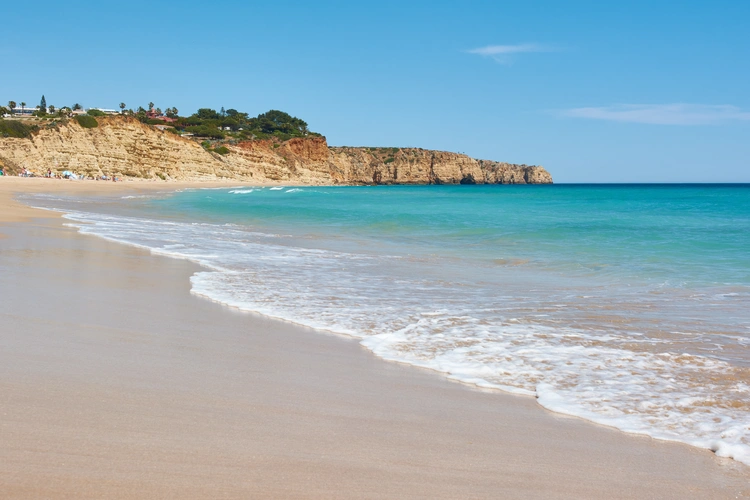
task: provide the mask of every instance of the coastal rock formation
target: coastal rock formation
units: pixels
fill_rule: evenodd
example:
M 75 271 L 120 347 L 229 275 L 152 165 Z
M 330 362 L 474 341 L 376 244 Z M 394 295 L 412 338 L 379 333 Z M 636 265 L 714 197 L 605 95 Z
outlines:
M 552 184 L 552 177 L 543 167 L 519 165 L 474 159 L 461 154 L 412 148 L 372 148 L 328 147 L 325 137 L 294 138 L 281 143 L 268 140 L 248 141 L 225 145 L 230 153 L 222 155 L 204 148 L 198 142 L 122 117 L 98 118 L 99 125 L 94 128 L 83 128 L 74 121 L 42 128 L 28 138 L 0 138 L 0 163 L 11 171 L 26 168 L 35 173 L 71 171 L 93 176 L 102 175 L 183 180 L 206 180 L 229 179 L 259 182 L 278 182 L 316 185 L 331 184 Z

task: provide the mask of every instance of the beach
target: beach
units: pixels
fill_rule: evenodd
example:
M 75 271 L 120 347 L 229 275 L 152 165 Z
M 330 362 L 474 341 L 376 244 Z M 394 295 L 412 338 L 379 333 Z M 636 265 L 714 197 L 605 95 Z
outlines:
M 58 191 L 82 197 L 176 189 L 197 184 L 73 182 L 44 179 L 0 178 L 0 346 L 0 379 L 2 398 L 0 495 L 10 498 L 737 498 L 750 497 L 750 467 L 697 448 L 629 434 L 544 410 L 531 398 L 475 388 L 448 380 L 434 372 L 378 359 L 354 340 L 230 308 L 190 293 L 190 276 L 201 268 L 188 261 L 153 255 L 148 251 L 79 234 L 56 213 L 27 208 L 12 199 L 16 193 Z

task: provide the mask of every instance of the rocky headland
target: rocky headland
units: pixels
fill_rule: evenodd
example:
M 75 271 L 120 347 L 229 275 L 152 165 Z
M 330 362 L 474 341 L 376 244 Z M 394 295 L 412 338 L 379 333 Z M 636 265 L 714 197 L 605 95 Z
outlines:
M 233 180 L 263 183 L 270 182 L 311 185 L 354 184 L 552 184 L 552 176 L 542 166 L 529 166 L 474 159 L 462 154 L 413 148 L 329 147 L 323 136 L 297 137 L 285 141 L 265 140 L 241 141 L 225 144 L 224 154 L 220 154 L 194 140 L 142 123 L 135 119 L 118 116 L 97 118 L 98 126 L 86 129 L 73 120 L 41 127 L 27 138 L 0 138 L 0 164 L 11 174 L 24 168 L 42 176 L 49 168 L 54 172 L 70 171 L 94 177 L 102 175 L 133 178 L 173 180 Z

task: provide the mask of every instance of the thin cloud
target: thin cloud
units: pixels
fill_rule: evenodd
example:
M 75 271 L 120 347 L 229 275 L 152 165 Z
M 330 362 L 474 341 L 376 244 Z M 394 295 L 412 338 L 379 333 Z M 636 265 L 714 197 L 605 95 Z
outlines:
M 497 62 L 502 63 L 506 63 L 511 62 L 514 55 L 523 53 L 554 52 L 554 48 L 540 44 L 530 43 L 523 44 L 507 45 L 491 45 L 468 50 L 466 52 L 470 54 L 474 54 L 491 58 Z
M 709 105 L 676 103 L 651 105 L 639 104 L 624 104 L 602 107 L 590 107 L 574 108 L 563 111 L 561 115 L 569 117 L 634 123 L 668 125 L 708 125 L 725 123 L 735 121 L 750 121 L 750 113 L 732 105 Z

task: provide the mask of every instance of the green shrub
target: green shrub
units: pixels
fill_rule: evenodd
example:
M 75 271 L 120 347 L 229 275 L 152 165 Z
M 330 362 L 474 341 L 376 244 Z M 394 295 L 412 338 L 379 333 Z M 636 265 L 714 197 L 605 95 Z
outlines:
M 33 131 L 37 129 L 37 126 L 31 126 L 15 120 L 4 120 L 0 119 L 0 137 L 28 138 Z
M 224 146 L 220 146 L 216 148 L 213 151 L 221 155 L 225 155 L 229 153 L 230 152 L 229 149 Z
M 180 135 L 180 132 L 174 128 L 169 127 L 171 128 L 166 128 L 164 129 L 165 131 L 176 135 Z
M 187 126 L 186 131 L 200 137 L 206 137 L 214 139 L 222 139 L 226 136 L 224 133 L 216 128 L 203 125 L 198 126 Z
M 395 160 L 395 158 L 394 157 L 390 157 L 384 160 L 384 164 L 388 164 L 394 162 Z
M 249 136 L 252 138 L 260 140 L 267 139 L 268 139 L 272 136 L 264 133 L 258 130 L 248 131 L 247 130 L 242 132 L 243 136 Z
M 79 115 L 74 118 L 82 128 L 94 128 L 98 127 L 98 123 L 96 119 L 92 116 L 86 115 Z
M 91 109 L 87 111 L 88 116 L 99 117 L 107 115 L 103 112 L 99 110 L 95 109 Z

